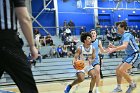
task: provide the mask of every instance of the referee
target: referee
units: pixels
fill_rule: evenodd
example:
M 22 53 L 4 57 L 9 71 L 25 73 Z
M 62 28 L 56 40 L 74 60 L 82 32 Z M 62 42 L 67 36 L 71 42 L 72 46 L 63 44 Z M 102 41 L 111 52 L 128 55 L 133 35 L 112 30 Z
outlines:
M 17 26 L 17 20 L 19 21 L 22 31 L 29 44 L 30 48 L 30 51 L 32 55 L 32 58 L 35 59 L 38 57 L 38 52 L 34 45 L 32 30 L 32 23 L 28 13 L 27 9 L 25 5 L 25 0 L 0 0 L 0 77 L 4 71 L 8 73 L 14 81 L 15 83 L 18 87 L 21 93 L 38 93 L 38 91 L 30 68 L 30 64 L 27 62 L 27 58 L 23 51 L 18 37 L 17 34 L 18 27 Z

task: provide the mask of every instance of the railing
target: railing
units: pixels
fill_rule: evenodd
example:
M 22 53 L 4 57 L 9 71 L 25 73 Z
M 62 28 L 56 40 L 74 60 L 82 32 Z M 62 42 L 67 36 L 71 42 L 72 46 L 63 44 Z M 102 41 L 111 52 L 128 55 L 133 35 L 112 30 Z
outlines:
M 33 29 L 38 29 L 42 36 L 43 35 L 48 35 L 49 34 L 53 36 L 56 35 L 58 35 L 62 32 L 64 32 L 66 27 L 65 27 L 59 26 L 61 27 L 42 27 L 44 28 L 40 27 L 33 27 Z M 72 33 L 72 35 L 79 35 L 80 33 L 80 31 L 81 27 L 85 27 L 84 28 L 86 32 L 86 27 L 85 26 L 76 26 L 74 27 L 69 27 Z M 44 29 L 45 29 L 45 30 L 44 31 Z M 62 30 L 62 31 L 61 32 L 61 30 Z

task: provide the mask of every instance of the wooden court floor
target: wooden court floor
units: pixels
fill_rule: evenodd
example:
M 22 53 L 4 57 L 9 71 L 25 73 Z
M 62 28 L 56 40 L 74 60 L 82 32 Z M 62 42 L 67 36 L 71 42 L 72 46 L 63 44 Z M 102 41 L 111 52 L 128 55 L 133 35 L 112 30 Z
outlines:
M 37 88 L 38 86 L 39 93 L 65 93 L 63 92 L 64 90 L 66 85 L 72 82 L 72 80 L 68 81 L 59 81 L 44 83 L 43 84 L 41 83 L 37 84 Z M 102 79 L 100 85 L 101 87 L 99 89 L 101 93 L 111 93 L 112 89 L 113 90 L 116 85 L 116 77 L 114 76 L 112 77 L 106 77 Z M 88 93 L 90 79 L 85 79 L 85 81 L 84 81 L 78 85 L 76 85 L 76 86 L 72 88 L 70 93 Z M 132 92 L 135 93 L 140 93 L 140 75 L 134 75 L 136 76 L 132 76 L 133 80 L 137 83 L 137 88 Z M 7 90 L 12 91 L 18 93 L 20 93 L 17 88 L 18 87 L 12 86 L 8 86 L 10 87 L 0 87 L 0 90 Z M 122 87 L 123 92 L 119 92 L 121 93 L 125 93 L 126 89 L 127 91 L 128 84 L 123 78 Z

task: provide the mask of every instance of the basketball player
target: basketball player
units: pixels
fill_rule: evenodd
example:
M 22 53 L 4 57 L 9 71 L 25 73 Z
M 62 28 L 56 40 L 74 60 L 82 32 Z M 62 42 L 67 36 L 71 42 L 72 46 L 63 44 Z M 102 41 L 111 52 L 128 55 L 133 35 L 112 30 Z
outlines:
M 92 45 L 91 44 L 91 34 L 86 32 L 84 32 L 83 34 L 82 32 L 80 39 L 81 37 L 81 42 L 83 42 L 83 45 L 81 45 L 78 47 L 74 57 L 73 64 L 74 66 L 74 62 L 76 62 L 78 60 L 84 60 L 85 64 L 85 68 L 81 70 L 77 70 L 77 79 L 72 82 L 72 83 L 67 86 L 64 92 L 65 93 L 69 93 L 71 88 L 75 85 L 84 81 L 85 75 L 86 72 L 90 77 L 91 75 L 91 78 L 94 78 L 94 66 L 93 68 L 92 63 L 95 57 L 95 51 Z
M 17 21 L 18 19 L 20 24 L 23 34 L 24 32 L 25 37 L 27 40 L 28 41 L 31 53 L 33 59 L 36 59 L 38 56 L 38 52 L 35 46 L 33 38 L 32 27 L 32 22 L 30 17 L 26 6 L 25 5 L 25 0 L 0 0 L 0 77 L 4 71 L 8 73 L 11 77 L 15 83 L 18 87 L 20 91 L 20 93 L 38 93 L 38 92 L 32 72 L 30 66 L 29 62 L 27 62 L 27 58 L 22 49 L 22 46 L 20 42 L 19 38 L 17 34 L 18 28 Z
M 96 50 L 95 53 L 95 59 L 92 63 L 92 65 L 95 69 L 95 78 L 91 79 L 89 93 L 93 93 L 93 89 L 96 82 L 96 86 L 95 93 L 100 93 L 98 89 L 100 81 L 100 67 L 99 54 L 99 50 L 100 48 L 100 53 L 107 53 L 107 52 L 103 47 L 101 42 L 98 38 L 97 40 L 97 33 L 95 29 L 91 29 L 90 32 L 92 36 L 92 45 L 95 49 Z
M 124 21 L 120 22 L 117 22 L 116 24 L 118 31 L 118 33 L 122 35 L 122 37 L 120 41 L 120 45 L 119 46 L 115 46 L 111 44 L 109 44 L 109 48 L 108 52 L 111 53 L 116 51 L 123 50 L 125 49 L 126 55 L 126 56 L 123 60 L 121 64 L 117 67 L 116 71 L 117 81 L 117 87 L 112 91 L 115 92 L 120 92 L 122 91 L 121 87 L 121 83 L 122 77 L 129 83 L 129 86 L 126 92 L 127 93 L 132 93 L 132 89 L 133 91 L 136 87 L 136 84 L 131 78 L 129 74 L 127 73 L 129 69 L 131 69 L 133 67 L 137 67 L 138 62 L 139 64 L 138 60 L 139 54 L 139 49 L 136 43 L 134 36 L 128 31 L 127 30 L 127 23 Z

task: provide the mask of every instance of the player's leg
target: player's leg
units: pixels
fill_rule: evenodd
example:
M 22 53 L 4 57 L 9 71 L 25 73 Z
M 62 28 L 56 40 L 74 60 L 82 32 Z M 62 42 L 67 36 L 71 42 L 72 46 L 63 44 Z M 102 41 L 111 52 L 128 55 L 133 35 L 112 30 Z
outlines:
M 122 66 L 121 65 L 120 70 L 122 74 L 122 75 L 127 81 L 129 84 L 129 86 L 126 92 L 127 93 L 131 93 L 136 87 L 136 83 L 134 83 L 130 76 L 127 72 L 128 72 L 128 70 L 132 68 L 133 65 L 134 67 L 134 63 L 137 62 L 137 61 L 139 57 L 139 53 L 133 53 L 130 57 L 129 55 L 127 59 L 122 62 L 124 62 Z
M 119 65 L 116 69 L 116 73 L 117 83 L 117 87 L 112 91 L 115 92 L 121 92 L 122 91 L 121 87 L 122 75 L 119 69 L 120 69 L 120 68 L 123 63 Z
M 96 88 L 95 93 L 99 93 L 99 90 L 98 90 L 100 82 L 100 65 L 98 63 L 96 66 L 95 64 L 95 69 L 96 81 Z
M 91 76 L 90 86 L 89 91 L 89 93 L 93 93 L 93 89 L 95 85 L 96 80 L 95 71 L 94 69 L 93 69 L 89 71 L 88 75 Z
M 129 73 L 127 73 L 130 68 L 131 70 L 132 66 L 132 65 L 125 62 L 124 62 L 120 68 L 120 72 L 121 72 L 123 77 L 126 79 L 129 84 L 129 86 L 126 92 L 127 93 L 131 93 L 132 90 L 136 88 L 136 83 L 134 83 L 134 82 L 130 76 Z
M 71 88 L 75 85 L 80 83 L 84 81 L 85 77 L 85 73 L 83 72 L 77 72 L 77 79 L 75 79 L 72 83 L 67 86 L 64 92 L 67 93 L 69 93 Z

